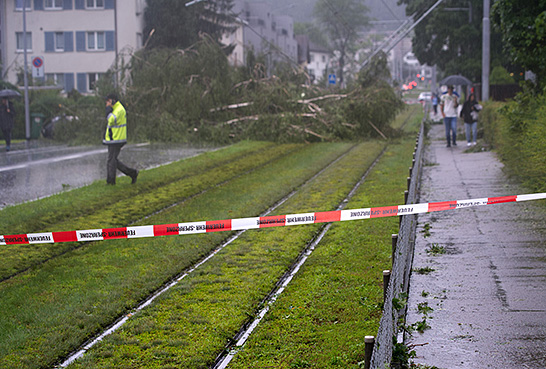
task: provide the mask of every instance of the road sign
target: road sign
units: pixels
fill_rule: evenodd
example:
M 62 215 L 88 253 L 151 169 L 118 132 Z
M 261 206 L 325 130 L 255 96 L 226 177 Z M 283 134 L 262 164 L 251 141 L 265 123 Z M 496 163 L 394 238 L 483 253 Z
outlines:
M 336 82 L 336 75 L 334 74 L 329 74 L 328 78 L 329 84 L 334 84 L 335 86 Z
M 44 61 L 43 57 L 39 56 L 37 56 L 32 59 L 32 77 L 35 78 L 43 78 L 44 76 Z

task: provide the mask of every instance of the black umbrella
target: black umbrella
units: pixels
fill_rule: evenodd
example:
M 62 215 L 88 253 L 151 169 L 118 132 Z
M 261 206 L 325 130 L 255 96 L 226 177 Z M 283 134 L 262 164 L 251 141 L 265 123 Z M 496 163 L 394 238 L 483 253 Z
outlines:
M 438 83 L 441 85 L 465 85 L 470 86 L 474 83 L 467 78 L 461 75 L 452 75 L 443 79 Z
M 21 94 L 18 92 L 14 90 L 10 89 L 3 89 L 5 90 L 0 90 L 0 98 L 6 98 L 21 97 Z

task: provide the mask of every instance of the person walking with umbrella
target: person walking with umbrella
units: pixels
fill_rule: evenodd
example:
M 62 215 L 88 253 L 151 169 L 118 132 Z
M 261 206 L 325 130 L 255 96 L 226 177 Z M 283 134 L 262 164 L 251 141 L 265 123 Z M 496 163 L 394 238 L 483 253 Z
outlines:
M 4 137 L 6 144 L 6 151 L 10 151 L 12 130 L 14 125 L 15 111 L 12 102 L 6 97 L 2 97 L 2 102 L 0 108 L 0 128 Z

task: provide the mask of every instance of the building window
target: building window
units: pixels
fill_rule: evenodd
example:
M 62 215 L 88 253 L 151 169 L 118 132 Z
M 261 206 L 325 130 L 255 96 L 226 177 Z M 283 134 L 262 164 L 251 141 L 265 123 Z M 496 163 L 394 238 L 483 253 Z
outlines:
M 64 51 L 65 49 L 65 36 L 63 32 L 55 32 L 55 39 L 54 37 L 55 43 L 55 51 Z
M 86 0 L 86 8 L 91 9 L 103 9 L 104 7 L 104 0 Z
M 60 86 L 64 88 L 65 81 L 64 77 L 64 73 L 46 73 L 45 76 L 46 83 L 51 85 Z
M 105 32 L 87 32 L 87 50 L 105 50 Z
M 143 13 L 145 7 L 143 3 L 145 1 L 143 0 L 136 0 L 136 15 L 139 15 Z
M 21 11 L 23 10 L 23 1 L 25 2 L 25 10 L 31 10 L 31 0 L 19 0 L 15 0 L 15 6 L 16 10 Z
M 23 32 L 16 32 L 16 43 L 17 51 L 21 52 L 24 51 L 24 41 L 25 37 L 23 37 Z M 26 36 L 26 41 L 27 51 L 31 51 L 32 49 L 32 33 L 27 31 Z
M 88 76 L 88 83 L 89 89 L 90 91 L 95 90 L 95 87 L 97 82 L 103 75 L 103 73 L 89 73 Z
M 45 0 L 44 4 L 44 8 L 47 9 L 53 9 L 57 10 L 59 9 L 63 9 L 63 0 Z

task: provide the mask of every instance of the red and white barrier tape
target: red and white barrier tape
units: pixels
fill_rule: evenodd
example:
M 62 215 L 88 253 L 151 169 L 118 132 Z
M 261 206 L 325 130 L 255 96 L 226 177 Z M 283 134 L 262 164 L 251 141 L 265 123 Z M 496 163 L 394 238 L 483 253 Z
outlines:
M 503 203 L 533 200 L 546 199 L 546 193 L 529 194 L 462 200 L 416 204 L 381 207 L 345 210 L 297 214 L 209 221 L 128 227 L 55 232 L 36 233 L 0 236 L 0 245 L 31 244 L 66 242 L 99 241 L 111 239 L 155 237 L 173 235 L 180 235 L 224 231 L 232 231 L 282 226 L 288 226 L 317 223 L 355 220 L 384 217 L 415 214 Z

